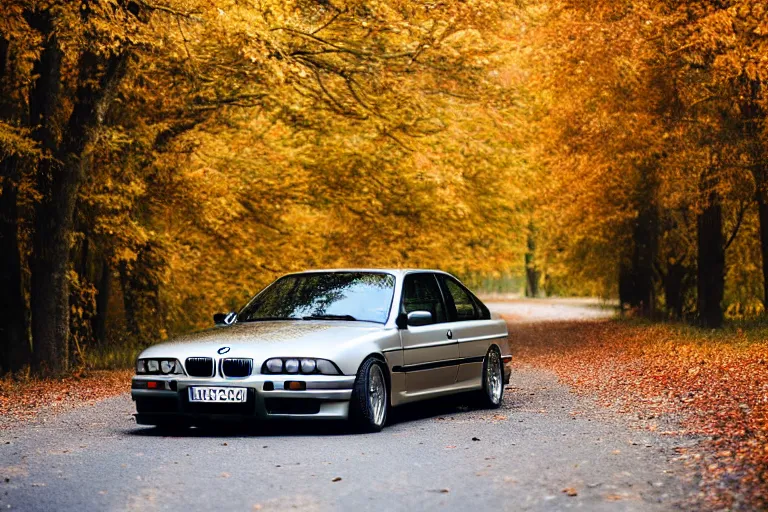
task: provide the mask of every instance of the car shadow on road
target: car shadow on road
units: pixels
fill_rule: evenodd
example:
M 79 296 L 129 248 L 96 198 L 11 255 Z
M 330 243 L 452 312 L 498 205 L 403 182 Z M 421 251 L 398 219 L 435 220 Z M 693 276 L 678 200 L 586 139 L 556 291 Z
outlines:
M 263 422 L 238 422 L 214 421 L 200 426 L 179 429 L 138 426 L 123 431 L 124 435 L 144 437 L 175 437 L 184 438 L 197 437 L 210 438 L 304 436 L 333 436 L 359 434 L 345 421 L 308 421 L 286 420 Z M 496 410 L 482 409 L 473 404 L 474 395 L 468 394 L 460 394 L 404 405 L 391 409 L 386 428 L 402 424 L 443 417 L 468 415 L 480 413 L 493 414 L 502 410 L 504 414 L 520 406 L 519 397 L 506 395 L 502 408 Z

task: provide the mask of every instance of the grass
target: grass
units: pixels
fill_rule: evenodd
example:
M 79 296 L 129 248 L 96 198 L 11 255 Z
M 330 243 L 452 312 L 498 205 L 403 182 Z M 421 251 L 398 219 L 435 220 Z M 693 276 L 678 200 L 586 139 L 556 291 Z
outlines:
M 96 370 L 112 370 L 133 368 L 137 358 L 142 349 L 132 346 L 103 346 L 101 347 L 89 347 L 85 353 L 85 364 L 86 368 Z

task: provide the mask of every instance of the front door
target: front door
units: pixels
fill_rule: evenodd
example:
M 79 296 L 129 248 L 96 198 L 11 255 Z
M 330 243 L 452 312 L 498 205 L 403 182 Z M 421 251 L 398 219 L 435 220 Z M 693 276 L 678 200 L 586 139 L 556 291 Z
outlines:
M 420 326 L 410 326 L 401 330 L 404 364 L 402 370 L 406 375 L 406 388 L 408 394 L 416 394 L 453 385 L 456 381 L 459 353 L 458 343 L 447 325 L 446 307 L 434 273 L 412 273 L 405 276 L 404 281 L 401 308 L 401 312 L 406 314 L 415 311 L 427 311 L 432 314 L 432 324 Z

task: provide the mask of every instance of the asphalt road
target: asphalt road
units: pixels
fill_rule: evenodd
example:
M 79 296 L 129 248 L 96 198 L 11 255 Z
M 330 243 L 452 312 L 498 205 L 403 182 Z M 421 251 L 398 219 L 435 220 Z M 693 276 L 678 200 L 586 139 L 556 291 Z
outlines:
M 394 420 L 381 434 L 349 435 L 339 425 L 283 424 L 242 431 L 191 431 L 183 436 L 165 436 L 151 428 L 137 427 L 132 420 L 133 405 L 128 393 L 59 415 L 42 417 L 0 432 L 0 508 L 31 511 L 94 510 L 439 510 L 670 510 L 696 489 L 679 463 L 672 460 L 677 441 L 631 427 L 626 418 L 615 417 L 595 405 L 589 397 L 577 397 L 545 370 L 515 370 L 500 411 L 473 410 L 465 397 L 410 406 L 396 413 Z M 540 321 L 559 316 L 541 313 Z M 522 303 L 523 308 L 549 307 Z

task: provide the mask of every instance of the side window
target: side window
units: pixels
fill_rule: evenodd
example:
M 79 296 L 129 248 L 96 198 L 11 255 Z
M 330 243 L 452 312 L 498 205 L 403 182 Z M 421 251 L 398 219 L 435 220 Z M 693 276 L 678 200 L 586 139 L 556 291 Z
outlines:
M 422 273 L 424 274 L 410 274 L 405 277 L 404 284 L 402 304 L 403 309 L 406 314 L 415 311 L 427 311 L 431 313 L 435 323 L 441 323 L 446 321 L 446 315 L 445 308 L 439 287 L 433 274 Z
M 474 320 L 480 318 L 479 312 L 473 299 L 467 291 L 453 279 L 446 277 L 444 280 L 445 286 L 453 301 L 456 311 L 456 321 Z

